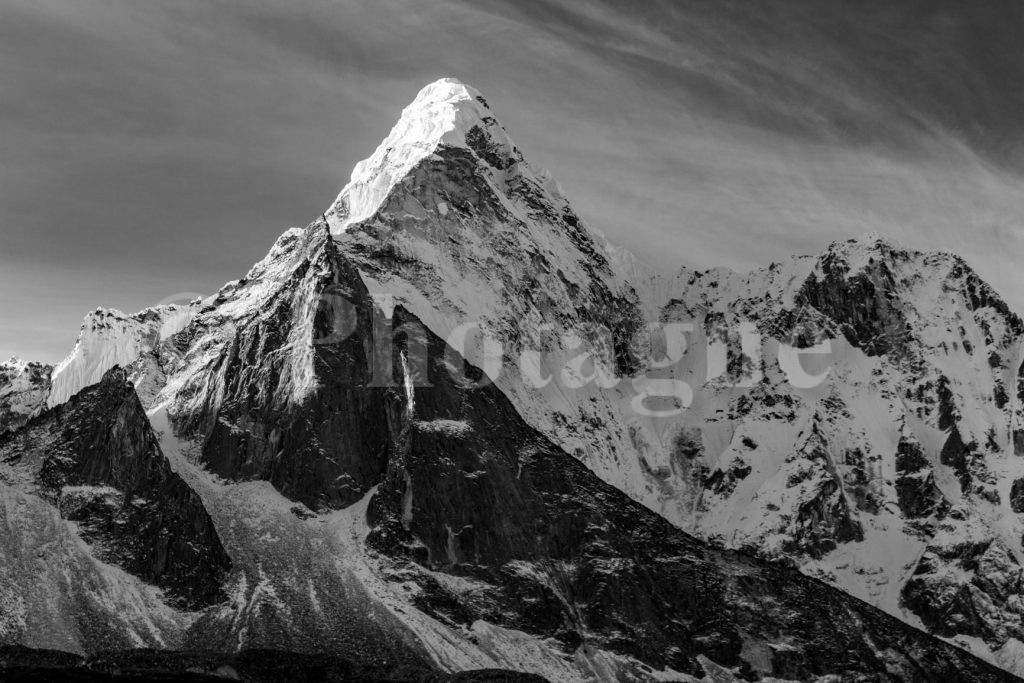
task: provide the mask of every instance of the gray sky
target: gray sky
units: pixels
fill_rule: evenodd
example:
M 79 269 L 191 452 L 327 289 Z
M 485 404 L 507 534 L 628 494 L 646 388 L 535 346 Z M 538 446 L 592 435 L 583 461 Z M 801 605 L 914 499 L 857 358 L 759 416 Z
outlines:
M 910 246 L 955 251 L 965 256 L 1019 311 L 1024 310 L 1020 257 L 1024 254 L 1024 42 L 1024 3 L 1003 0 L 969 3 L 949 0 L 629 1 L 469 0 L 273 0 L 0 0 L 0 355 L 56 362 L 72 347 L 83 314 L 100 305 L 135 311 L 181 291 L 208 293 L 245 273 L 286 227 L 306 224 L 330 204 L 357 161 L 369 155 L 422 85 L 452 75 L 481 89 L 531 163 L 550 168 L 591 225 L 661 268 L 724 265 L 743 269 L 876 229 Z

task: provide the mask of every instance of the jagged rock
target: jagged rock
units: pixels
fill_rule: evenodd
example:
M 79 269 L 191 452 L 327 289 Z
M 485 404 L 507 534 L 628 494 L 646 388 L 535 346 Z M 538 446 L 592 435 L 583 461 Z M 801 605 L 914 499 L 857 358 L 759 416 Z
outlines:
M 884 244 L 877 260 L 872 259 L 864 270 L 851 274 L 848 262 L 834 254 L 828 254 L 821 261 L 822 279 L 812 272 L 797 295 L 797 304 L 811 306 L 839 324 L 842 331 L 851 344 L 863 349 L 869 355 L 880 355 L 899 350 L 908 341 L 907 322 L 888 294 L 894 287 L 894 277 L 886 258 L 895 255 Z
M 789 538 L 783 545 L 784 552 L 819 557 L 836 547 L 838 543 L 863 539 L 863 531 L 860 524 L 854 517 L 845 498 L 833 464 L 819 437 L 815 434 L 800 454 L 800 463 L 789 473 L 788 488 L 799 488 L 803 490 L 793 518 L 788 526 Z
M 1024 585 L 1024 572 L 1013 555 L 1000 539 L 979 535 L 979 524 L 960 508 L 940 524 L 939 531 L 926 550 L 902 592 L 903 603 L 933 632 L 946 636 L 965 634 L 992 642 L 1005 643 L 1008 639 L 1024 637 L 1024 607 L 1017 596 Z
M 52 367 L 44 364 L 24 362 L 16 357 L 0 364 L 0 434 L 17 429 L 45 408 L 50 389 L 50 378 Z
M 396 580 L 420 584 L 420 608 L 456 625 L 484 619 L 560 641 L 568 649 L 583 643 L 631 656 L 652 665 L 703 676 L 700 656 L 755 677 L 770 675 L 803 680 L 828 673 L 851 678 L 860 675 L 916 676 L 950 655 L 944 646 L 927 656 L 914 630 L 849 598 L 832 595 L 824 585 L 785 568 L 705 546 L 605 484 L 523 422 L 507 399 L 493 385 L 467 386 L 458 377 L 481 377 L 472 367 L 452 368 L 444 342 L 429 334 L 429 385 L 411 385 L 392 394 L 388 418 L 392 440 L 388 473 L 371 505 L 371 545 L 403 561 Z M 426 570 L 467 577 L 475 587 L 467 593 L 437 583 Z M 880 657 L 872 642 L 900 643 L 897 655 Z M 398 323 L 415 325 L 415 320 L 398 308 Z M 787 633 L 784 653 L 774 646 L 779 632 Z M 942 665 L 924 676 L 942 676 Z
M 356 501 L 379 480 L 385 466 L 387 429 L 379 419 L 384 399 L 383 386 L 374 386 L 372 348 L 363 341 L 371 335 L 369 309 L 348 301 L 354 288 L 361 285 L 358 274 L 339 254 L 323 227 L 289 235 L 285 246 L 292 270 L 279 295 L 271 298 L 221 349 L 214 363 L 223 391 L 218 397 L 219 405 L 204 406 L 205 414 L 176 414 L 179 424 L 194 425 L 194 433 L 203 440 L 202 459 L 214 473 L 233 479 L 265 479 L 290 498 L 302 502 L 311 509 L 343 507 Z M 286 348 L 295 335 L 312 334 L 307 367 L 298 372 L 278 349 Z M 198 383 L 215 380 L 209 375 L 193 379 Z M 336 343 L 326 343 L 334 334 L 342 338 Z
M 746 478 L 752 470 L 751 465 L 740 459 L 734 459 L 726 470 L 717 469 L 708 478 L 705 484 L 707 488 L 719 495 L 729 495 L 735 488 L 738 482 Z
M 896 469 L 897 475 L 896 486 L 899 508 L 907 519 L 918 519 L 941 513 L 947 507 L 945 499 L 935 482 L 934 472 L 919 443 L 902 437 L 897 447 L 896 460 Z
M 81 534 L 98 557 L 166 590 L 176 604 L 191 610 L 216 603 L 226 598 L 221 585 L 230 563 L 201 499 L 168 465 L 134 389 L 122 368 L 109 369 L 100 383 L 82 391 L 60 407 L 36 417 L 18 431 L 0 438 L 0 459 L 6 474 L 59 509 L 63 517 L 76 523 Z
M 1024 478 L 1015 479 L 1011 487 L 1009 502 L 1012 510 L 1017 513 L 1024 513 Z

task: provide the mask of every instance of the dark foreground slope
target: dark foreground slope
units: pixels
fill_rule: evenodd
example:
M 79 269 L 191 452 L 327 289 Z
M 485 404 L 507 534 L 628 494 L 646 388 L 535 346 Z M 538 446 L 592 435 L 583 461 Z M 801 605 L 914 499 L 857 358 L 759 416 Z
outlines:
M 133 386 L 122 369 L 115 368 L 107 372 L 101 382 L 75 395 L 68 403 L 40 415 L 19 430 L 0 437 L 0 478 L 28 493 L 38 496 L 59 510 L 61 517 L 75 523 L 82 538 L 90 545 L 95 556 L 166 590 L 172 604 L 187 609 L 203 608 L 225 599 L 221 584 L 231 564 L 200 497 L 170 468 Z
M 387 667 L 361 665 L 336 656 L 303 654 L 261 650 L 245 651 L 232 655 L 214 655 L 196 652 L 167 652 L 147 650 L 103 654 L 86 658 L 61 652 L 20 648 L 0 648 L 0 679 L 14 683 L 46 683 L 53 681 L 96 683 L 111 681 L 178 681 L 187 682 L 238 681 L 256 683 L 289 683 L 306 681 L 324 683 L 543 683 L 544 679 L 534 675 L 500 671 L 475 671 L 456 674 L 444 674 L 416 667 Z

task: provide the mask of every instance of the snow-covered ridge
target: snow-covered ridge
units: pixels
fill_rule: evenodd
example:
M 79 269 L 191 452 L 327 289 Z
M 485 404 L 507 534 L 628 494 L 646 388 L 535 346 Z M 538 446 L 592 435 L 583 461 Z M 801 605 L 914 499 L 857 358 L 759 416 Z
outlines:
M 115 309 L 97 309 L 86 316 L 74 349 L 53 371 L 52 386 L 47 402 L 47 407 L 53 407 L 64 403 L 79 391 L 100 381 L 107 370 L 115 366 L 129 367 L 146 353 L 151 352 L 163 341 L 186 328 L 199 310 L 199 301 L 184 306 L 171 304 L 147 309 L 133 315 L 128 315 Z
M 394 185 L 422 160 L 430 155 L 441 145 L 467 147 L 467 136 L 475 127 L 484 125 L 491 118 L 488 107 L 479 92 L 453 78 L 443 78 L 422 89 L 414 101 L 403 110 L 401 117 L 390 133 L 369 158 L 357 163 L 349 180 L 326 215 L 333 234 L 343 232 L 350 225 L 371 217 L 381 205 Z M 510 150 L 515 148 L 507 135 L 499 128 L 490 132 L 491 141 Z

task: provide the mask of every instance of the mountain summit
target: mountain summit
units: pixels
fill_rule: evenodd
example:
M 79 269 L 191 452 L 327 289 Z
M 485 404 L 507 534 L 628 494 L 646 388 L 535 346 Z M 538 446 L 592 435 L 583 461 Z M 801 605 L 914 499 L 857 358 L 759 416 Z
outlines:
M 491 114 L 488 105 L 478 91 L 452 78 L 443 78 L 423 88 L 412 103 L 404 109 L 398 122 L 371 157 L 357 164 L 348 183 L 325 215 L 333 233 L 343 232 L 349 225 L 369 218 L 378 210 L 393 187 L 420 162 L 443 146 L 459 147 L 506 159 L 514 159 L 519 155 L 513 143 Z

